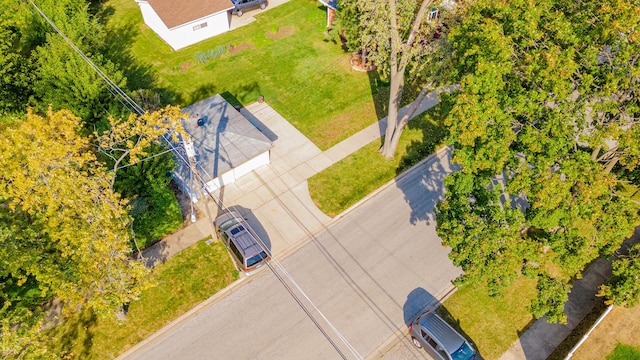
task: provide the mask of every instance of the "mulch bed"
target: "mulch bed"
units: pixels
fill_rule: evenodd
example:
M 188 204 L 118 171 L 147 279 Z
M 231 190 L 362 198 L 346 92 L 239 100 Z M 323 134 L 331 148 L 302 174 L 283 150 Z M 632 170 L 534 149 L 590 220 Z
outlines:
M 242 43 L 238 45 L 228 45 L 227 49 L 230 55 L 234 55 L 243 50 L 248 49 L 252 49 L 256 47 L 252 44 L 248 43 Z
M 266 33 L 266 35 L 270 38 L 275 40 L 276 39 L 291 35 L 295 32 L 295 28 L 292 26 L 285 26 L 280 28 L 279 28 L 277 32 L 273 33 Z

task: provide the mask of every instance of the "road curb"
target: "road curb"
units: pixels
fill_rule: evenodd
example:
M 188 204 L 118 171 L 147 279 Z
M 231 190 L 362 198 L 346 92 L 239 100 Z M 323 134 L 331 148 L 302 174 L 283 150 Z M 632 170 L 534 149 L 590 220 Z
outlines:
M 376 189 L 360 200 L 339 214 L 329 220 L 320 230 L 302 237 L 296 241 L 290 246 L 278 255 L 278 259 L 284 259 L 304 246 L 315 239 L 331 225 L 337 222 L 366 202 L 373 198 L 386 189 L 395 184 L 402 179 L 407 176 L 418 167 L 436 157 L 440 156 L 445 152 L 450 150 L 451 146 L 443 146 L 435 152 L 431 154 L 394 178 Z
M 370 199 L 376 196 L 383 191 L 389 187 L 395 184 L 408 175 L 417 168 L 426 162 L 431 160 L 436 157 L 438 157 L 445 152 L 450 150 L 451 146 L 443 146 L 435 152 L 420 161 L 414 165 L 410 168 L 398 175 L 388 182 L 379 187 L 375 190 L 330 220 L 328 224 L 338 221 L 360 206 L 361 204 L 366 202 Z
M 365 357 L 366 360 L 380 359 L 407 336 L 408 332 L 408 328 L 404 329 L 400 329 L 394 332 L 391 336 Z M 436 309 L 450 296 L 458 289 L 452 283 L 446 289 L 439 294 L 436 298 L 421 309 L 416 316 L 430 309 Z M 413 319 L 409 322 L 413 322 Z
M 200 310 L 209 305 L 224 298 L 240 286 L 247 282 L 251 282 L 254 277 L 241 276 L 240 278 L 203 301 L 197 304 L 192 308 L 178 317 L 171 320 L 157 331 L 146 337 L 142 340 L 119 355 L 116 359 L 124 359 L 143 348 L 148 344 L 154 341 L 158 337 L 181 323 L 190 317 L 198 313 Z

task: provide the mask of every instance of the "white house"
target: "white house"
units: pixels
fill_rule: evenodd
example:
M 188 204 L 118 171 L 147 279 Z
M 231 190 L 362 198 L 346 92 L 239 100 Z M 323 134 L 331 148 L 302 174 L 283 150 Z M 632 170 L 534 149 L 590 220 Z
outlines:
M 211 192 L 235 181 L 242 176 L 270 162 L 270 151 L 273 147 L 271 140 L 220 95 L 216 95 L 182 109 L 183 112 L 189 114 L 189 118 L 182 120 L 185 131 L 189 134 L 193 147 L 181 145 L 177 146 L 182 154 L 182 159 L 178 159 L 178 164 L 173 176 L 182 191 L 195 202 L 204 195 L 200 190 L 200 186 Z M 188 153 L 195 154 L 193 158 L 198 174 L 193 173 L 183 160 L 188 158 Z M 197 178 L 199 174 L 201 181 Z
M 233 7 L 231 0 L 135 0 L 139 6 L 145 23 L 175 50 L 185 47 L 227 31 L 230 27 L 230 11 Z

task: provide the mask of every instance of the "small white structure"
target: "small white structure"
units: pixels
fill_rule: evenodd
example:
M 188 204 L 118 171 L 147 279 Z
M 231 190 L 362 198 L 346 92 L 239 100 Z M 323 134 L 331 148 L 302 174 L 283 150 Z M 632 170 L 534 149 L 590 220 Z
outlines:
M 175 50 L 188 46 L 230 30 L 230 11 L 234 6 L 230 0 L 135 0 L 141 10 L 144 22 Z
M 177 159 L 178 164 L 173 176 L 182 191 L 195 202 L 204 195 L 200 190 L 201 185 L 208 192 L 212 192 L 226 185 L 234 182 L 242 176 L 262 166 L 270 163 L 270 151 L 273 147 L 271 140 L 220 95 L 216 95 L 185 108 L 181 111 L 189 114 L 189 118 L 182 120 L 185 131 L 189 134 L 192 143 L 186 146 L 182 144 L 177 146 L 183 154 L 182 159 Z M 197 169 L 197 175 L 183 162 L 187 158 L 191 158 Z M 198 174 L 203 181 L 199 181 Z

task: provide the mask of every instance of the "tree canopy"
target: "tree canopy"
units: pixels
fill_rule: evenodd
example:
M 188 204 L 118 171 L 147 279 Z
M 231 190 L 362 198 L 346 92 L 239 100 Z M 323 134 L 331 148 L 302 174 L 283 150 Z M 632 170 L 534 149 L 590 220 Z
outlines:
M 452 247 L 451 258 L 466 271 L 460 281 L 487 282 L 491 291 L 498 292 L 520 273 L 538 277 L 539 297 L 530 308 L 536 316 L 547 315 L 552 321 L 563 321 L 562 308 L 569 286 L 596 257 L 612 255 L 638 223 L 638 208 L 619 192 L 619 172 L 637 168 L 640 148 L 639 105 L 640 57 L 640 4 L 623 0 L 610 2 L 550 0 L 531 2 L 520 0 L 505 2 L 482 0 L 465 7 L 461 22 L 452 26 L 447 40 L 453 48 L 452 83 L 459 83 L 462 89 L 455 94 L 455 105 L 446 122 L 450 126 L 453 161 L 461 165 L 461 171 L 447 178 L 445 199 L 438 205 L 438 232 L 444 244 Z
M 387 125 L 383 145 L 380 151 L 385 157 L 390 158 L 394 156 L 401 134 L 418 107 L 429 91 L 435 89 L 443 80 L 442 70 L 446 68 L 445 63 L 449 53 L 446 48 L 447 42 L 441 41 L 448 28 L 441 24 L 452 20 L 455 15 L 453 2 L 438 3 L 432 0 L 407 1 L 389 0 L 361 1 L 348 0 L 340 3 L 342 18 L 341 23 L 347 35 L 347 46 L 367 54 L 366 58 L 377 66 L 378 71 L 390 80 L 390 95 L 388 105 Z M 413 107 L 400 118 L 398 112 L 402 104 L 407 82 L 417 89 Z
M 55 297 L 63 303 L 65 311 L 74 312 L 81 306 L 105 313 L 114 311 L 118 307 L 136 298 L 146 285 L 145 278 L 147 271 L 143 264 L 130 258 L 130 217 L 120 196 L 110 189 L 113 173 L 108 173 L 94 155 L 89 138 L 80 136 L 81 120 L 68 111 L 50 111 L 43 117 L 29 111 L 24 120 L 0 133 L 0 165 L 3 169 L 0 179 L 0 277 L 18 287 L 26 284 L 40 301 Z M 5 331 L 17 323 L 24 324 L 16 329 L 20 332 L 29 332 L 42 325 L 32 305 L 24 303 L 4 286 L 0 291 L 3 302 L 3 340 L 9 335 Z M 7 343 L 1 349 L 8 349 Z

